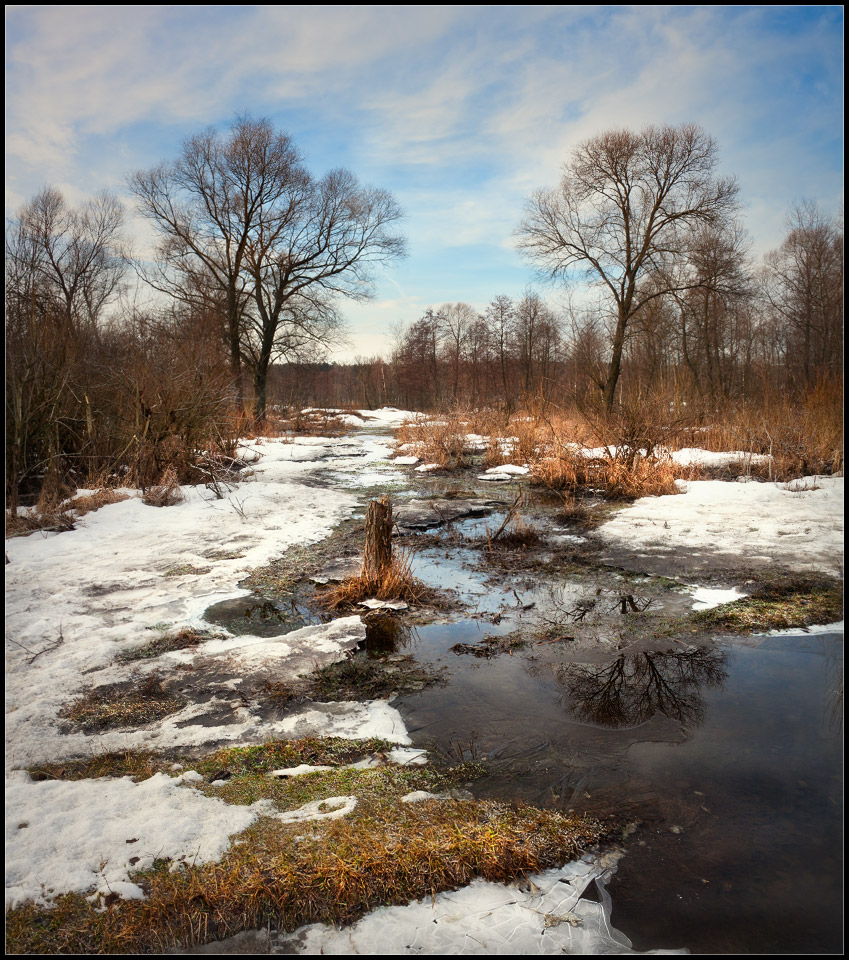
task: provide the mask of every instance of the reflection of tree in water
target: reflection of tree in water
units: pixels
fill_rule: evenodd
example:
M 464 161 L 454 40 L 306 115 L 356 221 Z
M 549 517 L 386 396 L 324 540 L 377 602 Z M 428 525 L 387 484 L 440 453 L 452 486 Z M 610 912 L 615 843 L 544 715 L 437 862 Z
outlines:
M 568 694 L 570 711 L 576 719 L 609 727 L 626 727 L 641 724 L 659 713 L 682 723 L 699 724 L 704 720 L 704 702 L 700 688 L 721 686 L 727 675 L 725 668 L 726 654 L 721 651 L 702 649 L 643 653 L 630 656 L 622 655 L 605 666 L 569 665 L 559 668 L 558 679 Z

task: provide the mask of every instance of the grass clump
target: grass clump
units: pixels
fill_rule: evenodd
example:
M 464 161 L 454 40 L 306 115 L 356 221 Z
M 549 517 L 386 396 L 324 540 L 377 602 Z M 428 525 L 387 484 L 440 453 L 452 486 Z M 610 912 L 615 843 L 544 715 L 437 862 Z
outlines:
M 385 699 L 393 694 L 417 691 L 440 680 L 438 674 L 416 665 L 411 657 L 389 663 L 384 660 L 370 658 L 361 654 L 329 665 L 311 674 L 304 684 L 305 693 L 316 702 L 332 701 Z
M 697 611 L 688 615 L 688 619 L 697 626 L 744 633 L 828 624 L 841 620 L 843 616 L 843 591 L 841 582 L 822 576 L 791 575 L 787 577 L 767 579 L 754 586 L 748 597 L 704 611 Z
M 288 825 L 264 816 L 240 836 L 220 862 L 170 871 L 168 861 L 158 862 L 154 870 L 130 878 L 146 890 L 146 900 L 114 901 L 101 914 L 79 894 L 61 896 L 51 911 L 29 903 L 7 914 L 7 949 L 15 953 L 158 953 L 194 946 L 267 925 L 289 932 L 306 923 L 350 923 L 379 905 L 402 904 L 466 884 L 476 877 L 502 882 L 570 860 L 610 832 L 598 822 L 576 816 L 491 802 L 432 800 L 415 804 L 398 803 L 398 792 L 409 788 L 415 779 L 394 779 L 379 771 L 363 771 L 354 789 L 363 797 L 352 815 L 323 823 Z
M 194 630 L 193 628 L 185 628 L 175 633 L 163 635 L 140 647 L 119 654 L 115 659 L 119 662 L 131 662 L 155 658 L 167 652 L 197 647 L 206 640 L 221 638 L 223 635 Z
M 142 725 L 160 720 L 184 707 L 187 701 L 183 698 L 170 693 L 164 688 L 159 674 L 153 673 L 141 682 L 133 680 L 130 685 L 113 685 L 93 689 L 59 711 L 59 716 L 84 732 L 94 732 L 112 728 Z
M 89 494 L 78 496 L 68 502 L 68 507 L 79 517 L 108 505 L 130 499 L 131 495 L 128 491 L 105 487 L 101 487 Z
M 41 764 L 28 770 L 30 776 L 34 781 L 51 780 L 59 780 L 72 781 L 104 777 L 118 777 L 129 776 L 140 780 L 148 778 L 171 767 L 173 764 L 152 751 L 135 749 L 117 752 L 109 752 L 89 757 Z
M 344 579 L 339 583 L 320 590 L 316 592 L 316 600 L 322 606 L 331 610 L 354 606 L 364 600 L 372 598 L 387 601 L 399 600 L 412 604 L 422 604 L 435 601 L 437 593 L 412 575 L 410 554 L 395 549 L 391 562 L 376 576 L 369 576 L 364 572 L 357 576 Z
M 512 655 L 514 651 L 526 648 L 530 642 L 527 638 L 516 632 L 501 636 L 485 636 L 478 642 L 473 644 L 457 643 L 448 649 L 456 655 L 470 655 L 480 658 L 490 659 L 505 653 Z
M 375 754 L 386 754 L 393 745 L 379 737 L 354 741 L 341 738 L 304 738 L 291 741 L 271 741 L 258 745 L 220 749 L 206 756 L 196 757 L 138 749 L 104 753 L 88 757 L 41 764 L 27 771 L 34 780 L 54 779 L 71 781 L 94 778 L 131 776 L 137 779 L 146 779 L 158 772 L 173 773 L 182 769 L 194 769 L 209 779 L 217 771 L 225 770 L 233 776 L 262 774 L 278 768 L 291 767 L 306 763 L 313 765 L 336 765 L 353 763 Z
M 175 505 L 183 501 L 184 497 L 181 489 L 178 475 L 174 467 L 169 465 L 163 472 L 158 484 L 149 487 L 145 492 L 142 498 L 145 504 L 157 507 L 163 507 Z

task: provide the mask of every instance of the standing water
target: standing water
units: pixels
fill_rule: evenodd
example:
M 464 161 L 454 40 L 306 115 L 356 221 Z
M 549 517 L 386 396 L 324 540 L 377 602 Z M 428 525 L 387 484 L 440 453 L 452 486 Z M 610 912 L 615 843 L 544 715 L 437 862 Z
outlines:
M 470 650 L 485 650 L 480 641 L 508 629 L 474 619 L 408 629 L 401 642 L 421 661 L 443 669 L 447 683 L 395 700 L 415 743 L 454 759 L 486 759 L 489 775 L 473 787 L 478 796 L 520 799 L 540 805 L 616 818 L 627 825 L 626 851 L 610 886 L 613 925 L 627 935 L 638 950 L 685 947 L 696 953 L 750 953 L 841 952 L 842 939 L 842 634 L 755 637 L 698 648 L 674 642 L 662 650 L 564 658 L 561 647 L 537 645 L 491 657 L 461 655 Z

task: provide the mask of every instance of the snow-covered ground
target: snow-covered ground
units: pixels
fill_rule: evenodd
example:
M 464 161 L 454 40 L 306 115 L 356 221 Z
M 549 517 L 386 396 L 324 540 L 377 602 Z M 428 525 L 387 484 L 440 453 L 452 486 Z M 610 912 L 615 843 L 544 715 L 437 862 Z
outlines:
M 361 434 L 335 439 L 304 437 L 251 441 L 240 453 L 256 464 L 220 497 L 204 487 L 184 489 L 184 502 L 165 508 L 147 507 L 137 495 L 82 517 L 73 531 L 14 538 L 6 542 L 6 642 L 7 906 L 31 897 L 43 901 L 66 890 L 111 890 L 128 897 L 140 895 L 127 873 L 166 855 L 176 863 L 212 860 L 262 811 L 255 807 L 234 807 L 186 788 L 192 771 L 135 784 L 129 779 L 35 783 L 20 768 L 69 756 L 138 747 L 185 748 L 215 741 L 239 744 L 312 734 L 360 738 L 375 736 L 409 744 L 402 718 L 388 702 L 325 705 L 282 720 L 264 720 L 247 709 L 239 696 L 239 674 L 271 665 L 281 680 L 343 657 L 365 633 L 359 617 L 347 617 L 278 637 L 231 636 L 165 655 L 170 664 L 226 664 L 231 676 L 214 697 L 233 708 L 229 724 L 211 727 L 200 720 L 208 705 L 192 705 L 158 723 L 95 735 L 61 733 L 58 711 L 87 688 L 128 680 L 154 669 L 152 662 L 116 663 L 116 655 L 144 645 L 160 633 L 190 627 L 209 629 L 202 616 L 209 605 L 244 594 L 237 585 L 251 570 L 284 554 L 291 545 L 320 541 L 358 508 L 357 488 L 405 477 L 406 471 L 388 462 L 395 450 L 390 438 Z M 843 526 L 843 478 L 821 478 L 788 484 L 693 481 L 681 495 L 644 499 L 622 510 L 596 533 L 608 545 L 670 556 L 691 550 L 842 574 Z M 629 952 L 598 905 L 581 899 L 569 870 L 565 884 L 556 872 L 535 881 L 541 889 L 520 896 L 516 889 L 482 884 L 420 904 L 378 912 L 344 933 L 315 928 L 304 933 L 302 945 L 330 952 L 368 952 L 376 937 L 386 941 L 385 952 L 448 952 Z M 350 413 L 351 423 L 396 426 L 411 413 L 390 410 Z M 737 594 L 701 591 L 693 599 L 707 605 L 732 599 Z M 582 928 L 560 918 L 573 909 L 585 919 Z M 315 483 L 318 470 L 334 478 L 332 487 Z M 499 468 L 501 476 L 520 472 L 515 468 Z
M 739 569 L 748 564 L 779 565 L 797 571 L 819 571 L 842 577 L 843 549 L 844 486 L 842 477 L 809 477 L 787 483 L 747 481 L 679 481 L 683 494 L 643 498 L 622 510 L 595 532 L 608 547 L 627 551 L 633 556 L 652 556 L 666 559 L 674 576 L 676 557 L 684 569 L 695 556 Z

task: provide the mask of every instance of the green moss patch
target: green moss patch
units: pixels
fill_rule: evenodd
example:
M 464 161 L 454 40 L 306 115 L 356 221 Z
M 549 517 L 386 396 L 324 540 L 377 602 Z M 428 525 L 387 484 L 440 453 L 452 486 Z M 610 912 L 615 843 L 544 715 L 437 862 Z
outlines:
M 841 582 L 822 576 L 793 575 L 763 580 L 753 587 L 750 595 L 737 601 L 708 610 L 694 612 L 688 615 L 689 622 L 698 627 L 744 633 L 809 626 L 815 624 L 823 625 L 841 620 L 843 616 L 843 591 Z

